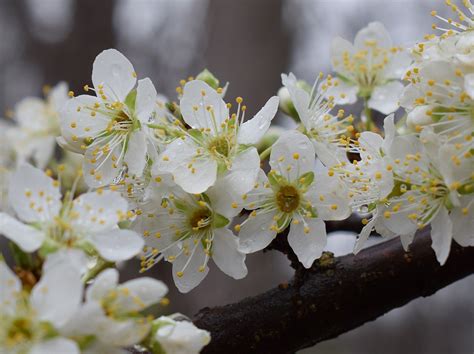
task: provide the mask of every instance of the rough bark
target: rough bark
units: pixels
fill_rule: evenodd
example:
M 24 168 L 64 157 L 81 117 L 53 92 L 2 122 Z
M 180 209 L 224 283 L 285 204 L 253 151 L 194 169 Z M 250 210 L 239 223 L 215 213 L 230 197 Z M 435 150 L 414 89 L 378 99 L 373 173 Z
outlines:
M 462 248 L 455 244 L 452 247 L 450 257 L 444 266 L 440 267 L 430 246 L 429 232 L 424 231 L 417 236 L 408 253 L 405 253 L 398 239 L 391 240 L 361 251 L 357 256 L 351 255 L 335 258 L 326 254 L 308 270 L 296 269 L 295 277 L 289 284 L 283 284 L 262 294 L 226 306 L 202 309 L 195 317 L 194 321 L 197 326 L 211 332 L 212 340 L 202 353 L 293 353 L 298 350 L 337 336 L 376 318 L 393 309 L 404 305 L 415 298 L 428 296 L 440 289 L 474 272 L 474 247 Z

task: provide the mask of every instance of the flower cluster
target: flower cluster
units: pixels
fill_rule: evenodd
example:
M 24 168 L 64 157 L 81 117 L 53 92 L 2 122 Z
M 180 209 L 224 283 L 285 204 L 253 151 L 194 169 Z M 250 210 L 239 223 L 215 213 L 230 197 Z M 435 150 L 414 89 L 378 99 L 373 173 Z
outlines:
M 5 127 L 6 148 L 0 153 L 0 233 L 11 241 L 16 262 L 15 273 L 0 261 L 0 351 L 11 353 L 122 353 L 124 348 L 139 345 L 154 353 L 198 353 L 210 340 L 209 333 L 176 316 L 155 318 L 143 311 L 157 303 L 165 304 L 167 288 L 162 282 L 144 276 L 119 285 L 116 263 L 139 256 L 142 273 L 162 261 L 172 263 L 173 281 L 182 294 L 191 291 L 207 277 L 211 260 L 222 272 L 237 280 L 247 276 L 246 255 L 268 247 L 276 237 L 285 237 L 293 253 L 305 268 L 310 268 L 326 248 L 326 221 L 359 217 L 363 226 L 353 248 L 358 254 L 373 231 L 386 238 L 399 237 L 407 250 L 418 229 L 430 226 L 433 249 L 440 264 L 446 263 L 453 239 L 462 246 L 474 246 L 474 163 L 473 156 L 474 116 L 474 8 L 468 0 L 464 10 L 447 0 L 458 20 L 432 15 L 454 28 L 433 27 L 444 33 L 429 36 L 411 49 L 394 46 L 382 23 L 372 22 L 355 36 L 354 44 L 337 37 L 332 46 L 333 75 L 319 74 L 312 86 L 290 74 L 282 74 L 282 88 L 249 120 L 243 98 L 226 99 L 226 88 L 208 70 L 179 83 L 177 102 L 158 94 L 150 78 L 140 79 L 129 60 L 114 48 L 100 52 L 93 64 L 91 85 L 84 85 L 85 94 L 76 96 L 63 83 L 48 92 L 46 101 L 26 98 L 13 112 L 18 125 Z M 298 122 L 295 130 L 268 130 L 279 108 Z M 363 112 L 348 114 L 337 105 L 353 104 L 360 98 L 364 103 Z M 382 124 L 373 117 L 372 110 L 388 115 Z M 401 107 L 406 115 L 397 121 L 393 113 Z M 60 160 L 54 142 L 62 148 Z

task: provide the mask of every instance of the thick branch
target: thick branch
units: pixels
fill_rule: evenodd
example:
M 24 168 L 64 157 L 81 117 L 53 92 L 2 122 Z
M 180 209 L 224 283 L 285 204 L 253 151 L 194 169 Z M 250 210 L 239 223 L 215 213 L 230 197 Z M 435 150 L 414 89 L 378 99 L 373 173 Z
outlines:
M 398 239 L 391 240 L 362 251 L 357 256 L 351 255 L 335 258 L 324 258 L 307 271 L 297 274 L 298 279 L 287 285 L 283 285 L 257 296 L 245 299 L 237 303 L 220 307 L 202 309 L 195 317 L 195 325 L 211 332 L 212 340 L 203 353 L 291 353 L 346 332 L 378 317 L 392 309 L 399 307 L 420 296 L 428 296 L 440 289 L 474 272 L 474 247 L 462 248 L 457 245 L 453 245 L 449 259 L 443 267 L 439 266 L 430 245 L 429 235 L 426 231 L 419 234 L 412 245 L 409 253 L 404 252 Z

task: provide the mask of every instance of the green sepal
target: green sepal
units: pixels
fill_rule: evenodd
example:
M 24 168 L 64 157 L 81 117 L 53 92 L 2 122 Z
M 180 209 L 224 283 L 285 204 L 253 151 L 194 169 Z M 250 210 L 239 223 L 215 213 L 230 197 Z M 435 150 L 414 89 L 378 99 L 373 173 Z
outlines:
M 220 228 L 224 227 L 229 224 L 230 220 L 223 216 L 223 215 L 216 213 L 213 216 L 213 227 L 216 228 Z
M 197 80 L 200 80 L 205 82 L 214 89 L 217 90 L 215 89 L 219 88 L 219 80 L 207 69 L 205 69 L 199 73 L 196 77 Z
M 127 106 L 130 110 L 130 111 L 134 112 L 135 110 L 136 101 L 137 91 L 138 90 L 134 89 L 128 94 L 125 100 L 126 107 Z
M 314 173 L 311 171 L 300 176 L 298 182 L 298 187 L 303 189 L 305 190 L 313 183 L 314 179 Z
M 186 132 L 190 135 L 196 140 L 200 142 L 204 139 L 203 135 L 201 131 L 197 129 L 190 129 Z
M 271 170 L 268 174 L 267 176 L 270 184 L 273 187 L 277 187 L 282 185 L 287 184 L 287 180 L 282 176 L 278 174 L 275 170 Z

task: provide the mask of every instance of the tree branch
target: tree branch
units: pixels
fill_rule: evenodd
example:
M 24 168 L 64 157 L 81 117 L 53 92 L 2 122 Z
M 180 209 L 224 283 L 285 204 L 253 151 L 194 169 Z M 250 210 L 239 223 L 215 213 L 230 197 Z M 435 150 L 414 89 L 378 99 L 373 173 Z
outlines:
M 474 272 L 474 247 L 462 248 L 453 244 L 449 259 L 443 267 L 439 266 L 430 245 L 429 233 L 425 230 L 419 233 L 411 247 L 410 252 L 405 253 L 398 239 L 391 240 L 361 251 L 357 256 L 351 255 L 335 258 L 324 256 L 310 270 L 302 271 L 297 270 L 296 279 L 257 296 L 245 299 L 237 303 L 220 307 L 202 309 L 195 317 L 194 321 L 197 326 L 211 332 L 212 340 L 202 353 L 292 353 L 298 350 L 337 336 L 376 318 L 393 309 L 399 307 L 420 296 L 428 296 L 440 289 Z

